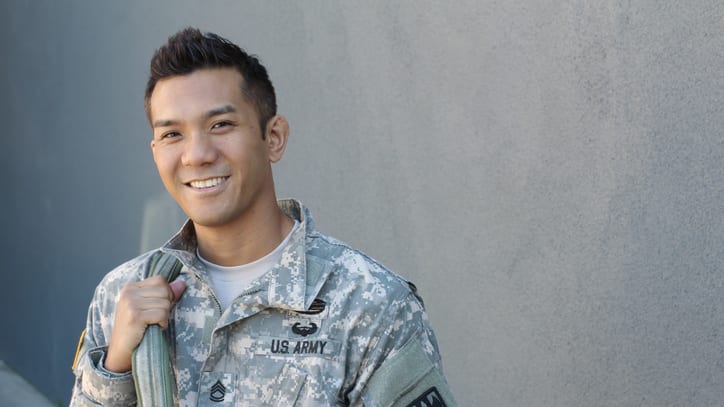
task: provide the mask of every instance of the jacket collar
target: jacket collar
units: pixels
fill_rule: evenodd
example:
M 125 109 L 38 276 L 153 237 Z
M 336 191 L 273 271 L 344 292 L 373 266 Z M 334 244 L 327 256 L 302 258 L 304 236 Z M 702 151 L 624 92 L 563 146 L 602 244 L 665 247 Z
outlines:
M 317 234 L 310 211 L 299 201 L 291 199 L 277 201 L 279 206 L 285 214 L 300 222 L 299 227 L 294 230 L 288 244 L 283 250 L 281 262 L 259 280 L 259 289 L 267 292 L 266 298 L 267 306 L 277 308 L 297 311 L 308 310 L 331 270 L 331 264 L 308 253 L 312 236 Z M 196 251 L 198 245 L 193 223 L 188 219 L 182 229 L 163 246 L 160 250 L 174 255 L 184 264 L 185 268 L 196 272 L 201 276 L 205 276 L 204 267 L 197 258 Z

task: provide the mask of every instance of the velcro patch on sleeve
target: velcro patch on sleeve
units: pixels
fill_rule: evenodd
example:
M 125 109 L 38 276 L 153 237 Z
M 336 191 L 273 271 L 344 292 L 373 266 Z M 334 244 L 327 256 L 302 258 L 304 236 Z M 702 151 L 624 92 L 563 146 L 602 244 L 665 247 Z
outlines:
M 418 339 L 413 339 L 391 358 L 385 361 L 370 380 L 363 394 L 365 405 L 374 406 L 397 407 L 452 407 L 456 405 L 445 379 L 425 352 Z

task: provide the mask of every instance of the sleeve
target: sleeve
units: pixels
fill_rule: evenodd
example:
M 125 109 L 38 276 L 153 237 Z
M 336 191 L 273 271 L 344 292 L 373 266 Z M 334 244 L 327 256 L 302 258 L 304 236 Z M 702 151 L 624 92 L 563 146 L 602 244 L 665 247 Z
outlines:
M 362 395 L 365 406 L 416 407 L 430 406 L 441 407 L 451 407 L 456 405 L 446 380 L 440 367 L 430 360 L 419 339 L 414 338 L 383 362 L 370 379 Z
M 365 407 L 410 407 L 425 406 L 448 407 L 457 405 L 453 397 L 443 372 L 441 359 L 436 339 L 421 301 L 415 293 L 414 289 L 400 301 L 395 301 L 381 320 L 380 331 L 377 336 L 375 349 L 367 360 L 367 368 L 370 373 L 362 390 L 361 397 Z
M 88 313 L 86 328 L 80 339 L 73 367 L 75 378 L 70 405 L 72 407 L 99 406 L 136 406 L 136 397 L 134 383 L 131 372 L 119 373 L 111 372 L 103 368 L 103 362 L 107 349 L 106 333 L 110 334 L 110 322 L 113 318 L 113 313 L 103 310 L 112 308 L 104 307 L 103 304 L 115 304 L 115 297 L 104 295 L 106 291 L 99 286 L 96 291 Z

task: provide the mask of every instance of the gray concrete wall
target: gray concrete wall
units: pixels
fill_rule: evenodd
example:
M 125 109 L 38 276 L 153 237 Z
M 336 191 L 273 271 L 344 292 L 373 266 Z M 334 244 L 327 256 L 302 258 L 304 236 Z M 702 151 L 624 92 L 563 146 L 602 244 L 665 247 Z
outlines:
M 355 245 L 416 282 L 425 298 L 441 345 L 448 375 L 461 405 L 538 406 L 620 405 L 654 406 L 721 405 L 724 395 L 724 244 L 724 121 L 724 4 L 717 0 L 553 1 L 254 2 L 130 1 L 16 1 L 0 5 L 0 113 L 3 125 L 0 164 L 5 182 L 0 214 L 4 226 L 0 294 L 0 357 L 54 400 L 67 401 L 72 378 L 69 368 L 93 287 L 105 272 L 146 245 L 158 245 L 175 227 L 175 215 L 152 216 L 166 205 L 148 149 L 149 134 L 141 104 L 149 56 L 168 35 L 187 24 L 218 32 L 258 54 L 269 67 L 279 94 L 280 108 L 292 124 L 292 140 L 284 160 L 275 168 L 280 196 L 297 196 L 311 207 L 321 229 Z

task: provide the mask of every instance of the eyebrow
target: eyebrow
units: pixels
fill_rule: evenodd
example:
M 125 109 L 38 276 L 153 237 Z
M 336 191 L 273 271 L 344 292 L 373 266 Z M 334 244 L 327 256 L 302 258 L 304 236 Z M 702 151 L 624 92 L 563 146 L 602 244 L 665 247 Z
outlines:
M 226 105 L 216 108 L 210 110 L 204 114 L 204 119 L 208 119 L 220 115 L 237 112 L 236 111 L 235 107 L 231 105 Z M 163 127 L 167 127 L 174 126 L 179 124 L 178 120 L 169 119 L 167 120 L 161 119 L 153 122 L 153 128 Z

